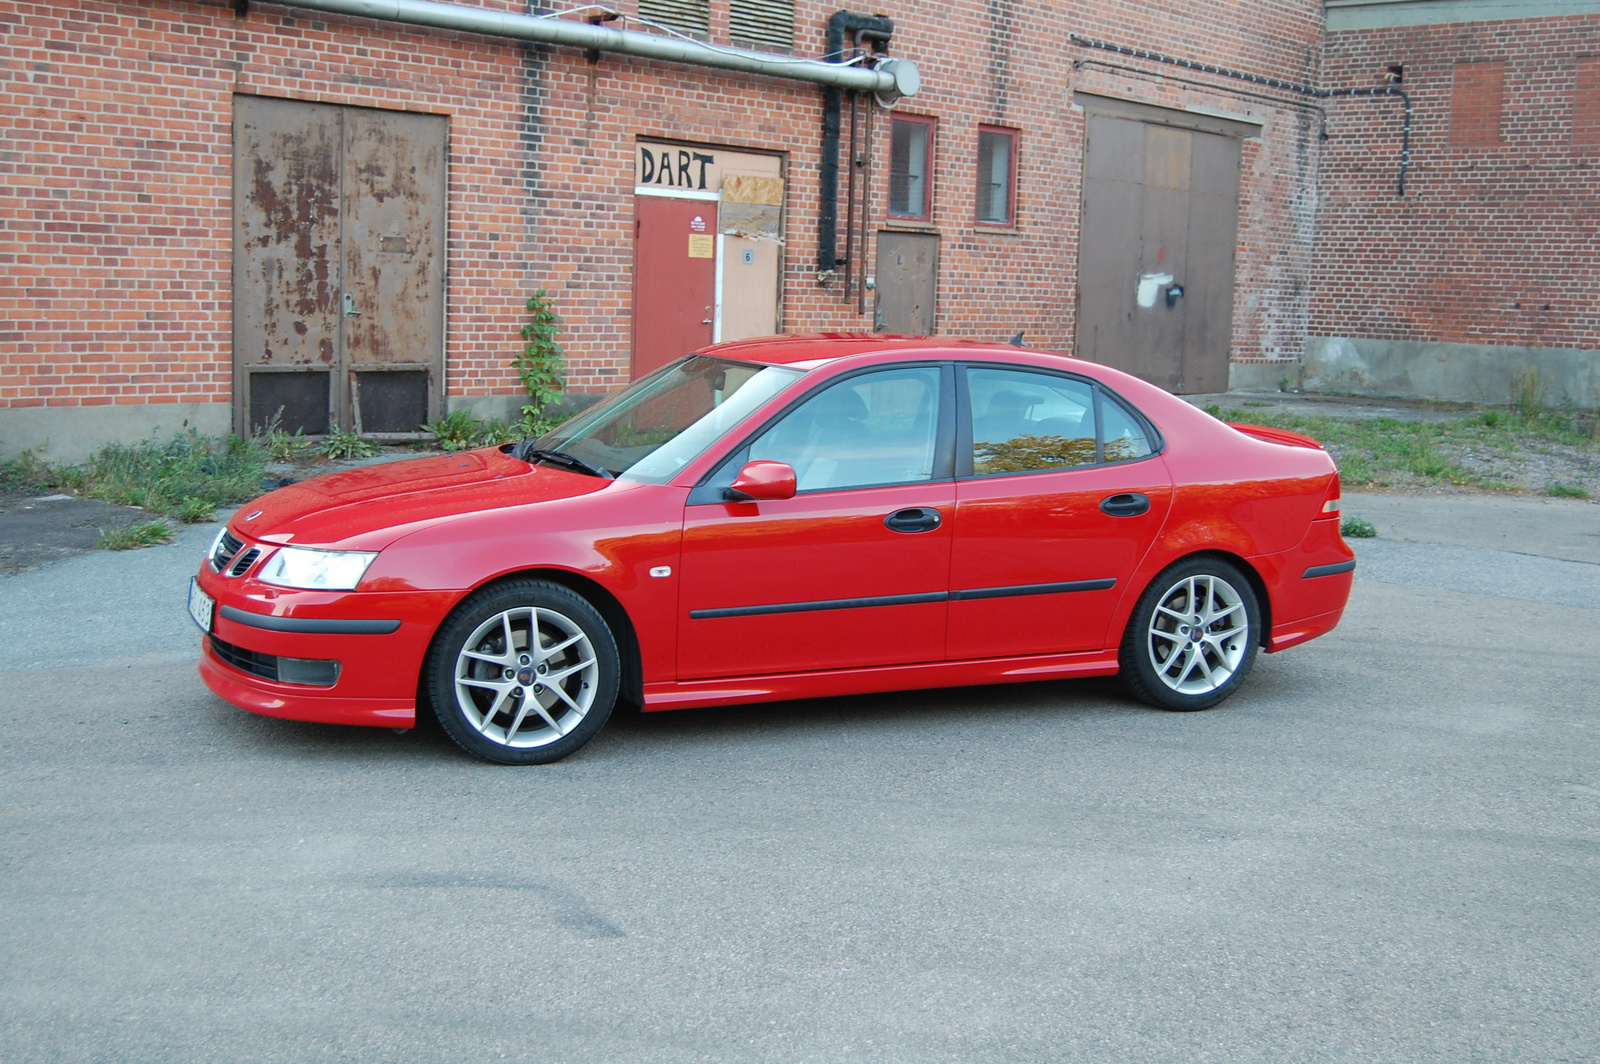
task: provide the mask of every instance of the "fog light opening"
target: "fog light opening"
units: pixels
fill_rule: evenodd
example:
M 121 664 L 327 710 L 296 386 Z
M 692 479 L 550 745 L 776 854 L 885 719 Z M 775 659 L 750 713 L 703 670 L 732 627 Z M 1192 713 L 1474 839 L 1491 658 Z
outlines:
M 279 657 L 277 661 L 278 667 L 278 678 L 279 682 L 315 686 L 333 686 L 337 681 L 340 670 L 340 662 L 335 660 L 305 659 L 286 657 Z

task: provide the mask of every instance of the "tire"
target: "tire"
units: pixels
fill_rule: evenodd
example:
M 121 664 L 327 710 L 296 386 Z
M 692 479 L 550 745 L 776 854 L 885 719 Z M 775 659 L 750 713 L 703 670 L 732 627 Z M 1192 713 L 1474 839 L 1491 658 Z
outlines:
M 1145 590 L 1128 621 L 1119 654 L 1122 679 L 1135 697 L 1159 708 L 1184 712 L 1209 708 L 1228 698 L 1242 683 L 1252 667 L 1260 638 L 1260 610 L 1252 585 L 1238 568 L 1220 559 L 1203 557 L 1180 561 L 1162 572 Z
M 443 730 L 464 750 L 487 761 L 516 765 L 551 763 L 573 753 L 596 735 L 609 717 L 619 691 L 620 659 L 614 634 L 596 609 L 575 591 L 551 582 L 528 580 L 494 586 L 474 594 L 453 612 L 436 635 L 426 666 L 430 699 Z

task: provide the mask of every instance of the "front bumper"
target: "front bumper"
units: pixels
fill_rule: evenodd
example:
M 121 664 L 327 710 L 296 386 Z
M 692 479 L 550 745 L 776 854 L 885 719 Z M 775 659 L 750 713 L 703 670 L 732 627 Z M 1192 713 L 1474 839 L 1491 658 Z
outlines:
M 201 590 L 215 601 L 210 634 L 204 636 L 198 671 L 209 688 L 231 704 L 259 714 L 309 722 L 408 728 L 415 723 L 418 683 L 432 634 L 459 597 L 459 593 L 399 591 L 373 592 L 304 591 L 264 585 L 249 576 L 222 576 L 204 561 L 196 578 Z M 337 679 L 327 686 L 283 682 L 275 677 L 274 658 L 338 661 Z

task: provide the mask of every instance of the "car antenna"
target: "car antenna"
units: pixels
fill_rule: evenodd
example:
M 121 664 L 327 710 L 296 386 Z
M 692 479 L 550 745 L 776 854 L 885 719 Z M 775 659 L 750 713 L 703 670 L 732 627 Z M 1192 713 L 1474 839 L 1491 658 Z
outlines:
M 1022 347 L 1026 346 L 1023 341 L 1024 331 L 1018 331 L 1011 339 L 1009 342 L 1012 346 Z

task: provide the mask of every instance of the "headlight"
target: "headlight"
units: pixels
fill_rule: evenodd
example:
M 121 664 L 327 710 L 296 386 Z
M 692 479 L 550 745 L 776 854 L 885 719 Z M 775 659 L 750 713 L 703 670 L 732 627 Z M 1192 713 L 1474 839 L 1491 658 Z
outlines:
M 321 551 L 283 546 L 263 566 L 257 579 L 263 582 L 286 587 L 316 590 L 354 590 L 365 571 L 377 556 L 377 552 L 345 552 Z

